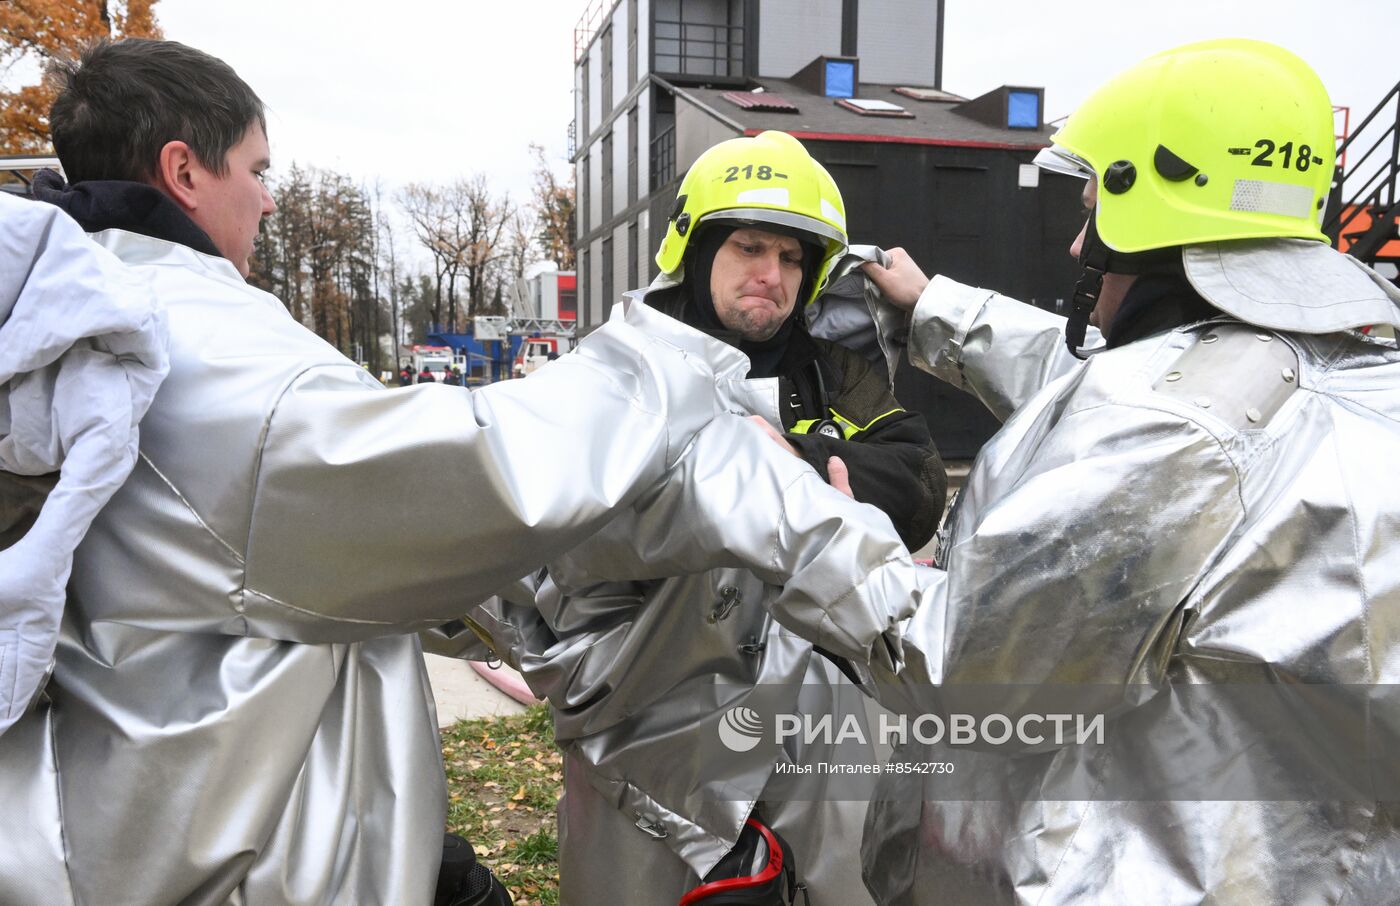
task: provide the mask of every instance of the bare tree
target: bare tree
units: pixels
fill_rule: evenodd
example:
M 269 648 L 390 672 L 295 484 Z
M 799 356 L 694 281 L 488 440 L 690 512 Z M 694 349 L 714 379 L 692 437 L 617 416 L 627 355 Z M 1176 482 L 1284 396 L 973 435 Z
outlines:
M 394 369 L 396 373 L 401 369 L 400 348 L 403 335 L 400 327 L 401 293 L 398 278 L 397 244 L 394 230 L 385 218 L 381 202 L 379 181 L 375 182 L 375 206 L 377 218 L 377 258 L 386 262 L 388 266 L 390 312 L 392 336 L 392 352 L 394 359 Z M 378 291 L 376 282 L 376 295 Z
M 467 282 L 469 314 L 474 315 L 484 310 L 491 267 L 507 254 L 501 238 L 515 210 L 507 196 L 493 197 L 484 174 L 477 174 L 469 179 L 459 180 L 453 187 L 453 196 L 458 213 L 457 224 L 464 256 L 463 266 Z
M 433 261 L 435 286 L 432 320 L 434 324 L 442 324 L 442 290 L 444 278 L 450 273 L 455 277 L 458 255 L 453 244 L 448 241 L 450 217 L 443 193 L 433 186 L 414 183 L 404 188 L 400 194 L 400 203 L 420 243 L 429 253 Z

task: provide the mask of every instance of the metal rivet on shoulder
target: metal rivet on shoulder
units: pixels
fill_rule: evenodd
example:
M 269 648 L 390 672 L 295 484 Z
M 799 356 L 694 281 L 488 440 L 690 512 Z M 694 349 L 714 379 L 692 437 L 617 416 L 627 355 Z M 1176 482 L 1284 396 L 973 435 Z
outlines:
M 1179 381 L 1183 374 L 1179 371 L 1172 371 L 1165 376 L 1165 380 L 1169 382 Z
M 1201 343 L 1213 343 L 1218 340 L 1218 336 L 1215 334 L 1207 334 L 1202 338 Z
M 1261 332 L 1261 333 L 1256 334 L 1256 338 L 1263 342 L 1268 342 L 1272 341 L 1273 337 L 1271 334 Z
M 1207 397 L 1202 396 L 1195 399 L 1195 404 L 1201 408 L 1210 408 L 1211 404 L 1211 400 Z
M 1292 368 L 1284 368 L 1281 373 L 1282 379 L 1286 382 L 1291 383 L 1296 379 L 1296 374 Z
M 1250 408 L 1246 410 L 1246 416 L 1249 421 L 1253 423 L 1259 422 L 1262 418 L 1262 413 L 1256 408 Z

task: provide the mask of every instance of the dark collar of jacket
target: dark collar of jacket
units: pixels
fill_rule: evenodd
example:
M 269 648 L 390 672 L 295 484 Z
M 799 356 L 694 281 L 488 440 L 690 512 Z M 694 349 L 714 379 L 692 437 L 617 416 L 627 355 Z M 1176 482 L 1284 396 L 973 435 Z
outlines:
M 1106 341 L 1108 347 L 1113 348 L 1185 325 L 1220 316 L 1222 313 L 1198 294 L 1182 273 L 1144 274 L 1130 287 L 1113 319 Z
M 161 191 L 144 183 L 116 180 L 93 180 L 67 185 L 57 172 L 43 169 L 34 177 L 33 194 L 36 199 L 58 206 L 90 233 L 110 229 L 118 229 L 180 244 L 205 254 L 218 257 L 222 255 L 207 234 Z

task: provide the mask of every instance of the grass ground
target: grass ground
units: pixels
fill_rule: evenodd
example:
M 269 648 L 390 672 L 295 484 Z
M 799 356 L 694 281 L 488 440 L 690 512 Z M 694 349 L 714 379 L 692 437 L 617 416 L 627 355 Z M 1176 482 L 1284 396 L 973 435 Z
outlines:
M 449 791 L 448 830 L 469 839 L 479 857 L 508 888 L 517 906 L 555 906 L 559 903 L 556 822 L 556 806 L 562 783 L 562 758 L 554 742 L 547 705 L 533 706 L 524 715 L 463 720 L 441 732 Z

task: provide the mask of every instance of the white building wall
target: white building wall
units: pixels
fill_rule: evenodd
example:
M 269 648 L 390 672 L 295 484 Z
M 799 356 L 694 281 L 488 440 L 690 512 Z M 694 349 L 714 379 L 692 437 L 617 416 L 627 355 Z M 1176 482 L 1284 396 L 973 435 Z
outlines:
M 576 146 L 581 146 L 586 138 L 588 128 L 584 118 L 583 97 L 582 91 L 583 85 L 583 68 L 576 64 L 574 70 L 574 87 L 573 102 L 574 108 L 575 138 Z
M 602 198 L 602 167 L 603 159 L 601 138 L 589 148 L 589 194 L 588 227 L 589 231 L 595 229 L 601 225 Z
M 788 78 L 821 55 L 840 55 L 841 36 L 842 0 L 763 0 L 759 28 L 759 56 L 758 75 L 762 77 Z M 865 79 L 865 63 L 862 59 L 861 76 Z M 866 1 L 861 0 L 862 18 Z
M 611 303 L 604 304 L 602 297 L 602 239 L 597 239 L 590 244 L 590 259 L 588 295 L 589 324 L 593 326 L 602 324 L 610 307 Z
M 623 293 L 635 288 L 629 285 L 630 279 L 628 268 L 628 238 L 629 230 L 627 221 L 623 221 L 613 232 L 612 250 L 613 254 L 613 285 L 615 298 L 607 300 L 605 312 L 611 309 L 612 305 L 621 299 Z
M 638 61 L 637 70 L 639 79 L 643 79 L 651 70 L 650 47 L 651 14 L 652 0 L 634 0 L 638 5 L 638 42 Z
M 613 65 L 612 84 L 613 93 L 612 106 L 615 110 L 620 105 L 632 86 L 628 81 L 629 37 L 626 2 L 621 2 L 613 9 L 611 39 L 613 43 L 612 60 Z
M 937 21 L 939 5 L 944 0 L 860 0 L 858 11 L 857 42 L 860 65 L 860 77 L 863 82 L 902 85 L 933 86 L 937 75 Z
M 537 276 L 540 286 L 540 305 L 541 317 L 546 319 L 559 320 L 559 297 L 558 286 L 559 276 L 558 271 L 545 272 Z
M 651 109 L 653 89 L 649 88 L 641 93 L 638 99 L 638 129 L 639 133 L 638 156 L 639 176 L 638 181 L 640 198 L 651 194 L 650 173 L 651 153 L 650 149 L 652 117 Z
M 601 70 L 602 66 L 601 47 L 601 42 L 595 39 L 588 52 L 589 60 L 588 72 L 589 78 L 589 100 L 588 133 L 596 130 L 601 122 L 602 99 L 601 94 L 602 87 Z M 586 134 L 578 137 L 581 144 L 586 138 Z
M 630 142 L 627 109 L 623 108 L 618 113 L 612 124 L 613 143 L 612 182 L 613 205 L 612 209 L 615 215 L 623 211 L 628 205 L 628 165 Z
M 576 188 L 576 193 L 585 186 L 584 173 L 584 161 L 586 157 L 586 152 L 578 152 L 574 166 L 575 171 L 574 178 L 574 184 Z M 575 244 L 588 232 L 587 213 L 580 208 L 575 219 Z

